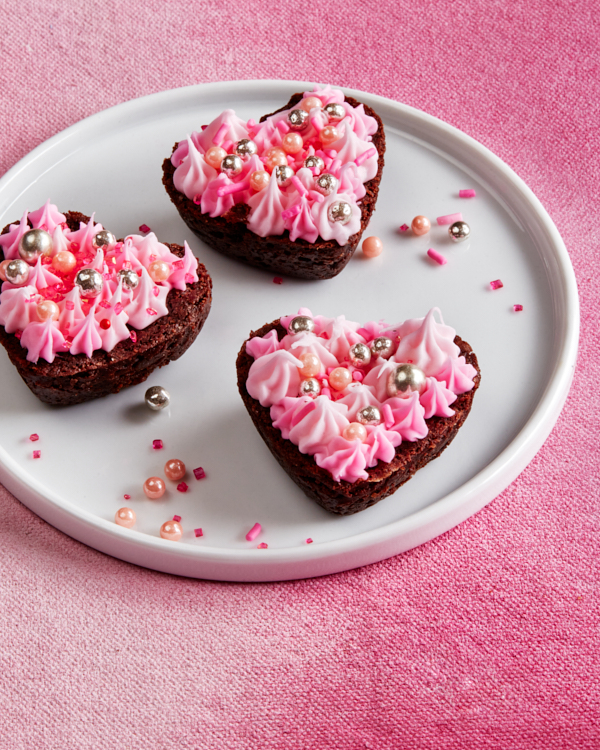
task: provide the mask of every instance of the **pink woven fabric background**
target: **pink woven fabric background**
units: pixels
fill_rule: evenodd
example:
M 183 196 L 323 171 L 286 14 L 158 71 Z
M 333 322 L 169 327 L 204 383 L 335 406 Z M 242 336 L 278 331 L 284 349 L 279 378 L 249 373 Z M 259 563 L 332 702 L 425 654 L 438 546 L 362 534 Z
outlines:
M 0 750 L 182 749 L 415 750 L 600 748 L 600 708 L 598 622 L 600 375 L 598 281 L 600 146 L 600 66 L 598 4 L 592 0 L 457 0 L 446 7 L 424 0 L 349 0 L 343 5 L 289 1 L 281 11 L 269 3 L 191 0 L 117 2 L 1 0 L 3 34 L 0 40 L 0 175 L 47 138 L 92 113 L 142 95 L 199 82 L 256 78 L 307 79 L 369 91 L 415 106 L 461 129 L 491 149 L 519 174 L 538 196 L 565 239 L 578 279 L 582 317 L 580 356 L 572 390 L 555 429 L 533 463 L 499 498 L 460 527 L 409 553 L 369 567 L 320 579 L 278 584 L 244 585 L 185 580 L 137 568 L 89 549 L 42 522 L 0 486 Z

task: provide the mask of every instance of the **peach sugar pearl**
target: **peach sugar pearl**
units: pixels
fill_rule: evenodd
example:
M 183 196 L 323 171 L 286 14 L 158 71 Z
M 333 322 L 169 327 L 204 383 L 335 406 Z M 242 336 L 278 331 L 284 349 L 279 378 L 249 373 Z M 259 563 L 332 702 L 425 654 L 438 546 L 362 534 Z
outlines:
M 209 165 L 215 169 L 220 169 L 221 163 L 223 159 L 227 156 L 227 152 L 222 147 L 218 146 L 213 146 L 207 150 L 204 156 L 205 160 Z
M 318 97 L 309 96 L 303 99 L 300 103 L 300 108 L 307 112 L 316 107 L 321 108 L 323 107 L 322 100 Z
M 319 374 L 321 370 L 321 362 L 317 355 L 306 351 L 297 358 L 304 364 L 301 368 L 298 368 L 300 375 L 304 378 L 312 378 Z
M 1 262 L 0 263 L 0 280 L 5 281 L 6 281 L 6 277 L 5 272 L 6 272 L 6 268 L 11 261 L 9 260 L 5 260 Z
M 352 375 L 348 369 L 343 367 L 338 367 L 331 371 L 328 377 L 328 381 L 331 387 L 338 391 L 340 391 L 347 387 L 353 380 Z
M 43 300 L 37 305 L 36 310 L 38 317 L 40 321 L 45 321 L 49 319 L 58 320 L 60 313 L 60 309 L 57 303 L 50 300 Z
M 289 154 L 297 154 L 302 150 L 303 146 L 303 140 L 302 136 L 298 133 L 293 132 L 289 132 L 283 137 L 282 142 L 282 146 L 284 151 Z
M 252 173 L 250 177 L 250 187 L 254 190 L 258 192 L 264 189 L 268 185 L 270 178 L 269 172 L 263 170 L 259 170 Z
M 157 499 L 163 496 L 166 488 L 165 483 L 160 477 L 149 477 L 144 483 L 143 488 L 144 492 L 149 499 Z
M 338 140 L 340 136 L 338 131 L 336 127 L 331 125 L 326 125 L 319 133 L 319 138 L 321 142 L 324 146 L 327 146 Z
M 183 531 L 181 526 L 179 522 L 171 520 L 166 522 L 161 526 L 160 533 L 161 538 L 173 541 L 178 541 L 182 537 Z
M 369 258 L 373 258 L 378 256 L 382 253 L 383 247 L 382 241 L 376 236 L 372 236 L 367 238 L 363 241 L 362 247 L 362 251 L 365 256 Z
M 185 475 L 186 469 L 184 462 L 178 459 L 171 459 L 166 462 L 164 469 L 165 475 L 168 479 L 175 481 L 182 479 Z
M 412 221 L 411 226 L 412 230 L 415 235 L 420 236 L 424 235 L 430 231 L 431 224 L 428 218 L 421 215 L 417 215 Z
M 277 166 L 283 166 L 288 164 L 286 153 L 283 149 L 276 147 L 272 147 L 266 151 L 265 156 L 266 161 L 265 164 L 266 168 L 271 171 Z
M 116 512 L 115 517 L 115 523 L 126 528 L 130 528 L 133 527 L 136 521 L 136 516 L 135 512 L 131 508 L 123 507 Z
M 60 251 L 52 258 L 52 266 L 58 271 L 63 274 L 67 274 L 72 271 L 76 264 L 76 259 L 73 253 L 69 251 Z
M 170 266 L 167 262 L 160 260 L 155 260 L 148 267 L 148 272 L 152 280 L 156 283 L 167 280 L 171 272 Z
M 357 422 L 352 422 L 344 428 L 342 433 L 342 437 L 347 440 L 352 441 L 358 439 L 362 442 L 366 441 L 367 435 L 367 431 L 364 425 Z

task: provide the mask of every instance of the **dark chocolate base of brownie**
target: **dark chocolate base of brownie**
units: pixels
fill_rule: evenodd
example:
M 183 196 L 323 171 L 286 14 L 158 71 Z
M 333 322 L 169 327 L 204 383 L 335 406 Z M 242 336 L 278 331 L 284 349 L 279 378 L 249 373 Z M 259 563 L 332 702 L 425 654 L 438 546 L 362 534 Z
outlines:
M 361 202 L 361 230 L 350 237 L 343 247 L 333 240 L 325 241 L 318 237 L 314 244 L 301 239 L 291 242 L 287 230 L 281 235 L 262 238 L 247 229 L 246 222 L 249 212 L 248 204 L 237 204 L 222 216 L 213 218 L 201 212 L 201 207 L 176 190 L 173 180 L 175 169 L 169 158 L 163 161 L 163 183 L 171 200 L 190 229 L 208 245 L 222 254 L 262 269 L 298 278 L 317 280 L 332 278 L 341 272 L 352 256 L 374 212 L 384 163 L 385 135 L 381 119 L 371 108 L 365 105 L 365 113 L 377 120 L 378 128 L 372 139 L 372 144 L 378 151 L 378 170 L 376 176 L 365 184 L 366 193 Z M 292 107 L 302 99 L 302 93 L 296 93 L 278 112 Z M 354 107 L 361 103 L 347 96 L 344 100 Z M 261 117 L 262 122 L 271 115 Z
M 5 348 L 11 361 L 31 391 L 43 402 L 55 405 L 69 405 L 88 401 L 117 392 L 126 387 L 143 382 L 155 369 L 181 357 L 198 335 L 209 313 L 212 299 L 212 282 L 204 266 L 200 263 L 197 270 L 199 281 L 186 286 L 185 292 L 172 289 L 167 296 L 168 315 L 160 318 L 145 329 L 136 330 L 137 341 L 126 340 L 118 343 L 111 352 L 96 350 L 90 358 L 83 354 L 58 353 L 52 363 L 39 359 L 36 364 L 26 360 L 27 351 L 14 334 L 8 334 L 0 325 L 0 342 Z M 89 218 L 77 212 L 66 212 L 67 222 L 71 230 L 79 229 L 79 221 L 87 222 Z M 184 249 L 180 246 L 169 244 L 170 251 L 183 258 Z
M 469 392 L 459 395 L 451 407 L 455 413 L 453 417 L 446 418 L 434 417 L 426 420 L 429 431 L 424 439 L 413 442 L 403 442 L 397 447 L 394 459 L 389 464 L 379 461 L 375 467 L 367 469 L 368 479 L 360 479 L 353 483 L 345 481 L 336 482 L 329 472 L 318 466 L 312 456 L 302 454 L 292 442 L 283 438 L 279 430 L 273 427 L 269 408 L 263 406 L 249 395 L 245 386 L 253 359 L 246 351 L 246 341 L 238 354 L 237 363 L 238 385 L 240 394 L 256 428 L 277 461 L 304 493 L 328 511 L 341 515 L 350 515 L 370 507 L 393 493 L 420 469 L 441 454 L 454 438 L 470 412 L 474 395 L 480 383 L 480 373 L 476 356 L 469 345 L 457 336 L 455 340 L 467 362 L 477 369 L 474 388 Z M 251 333 L 249 338 L 266 335 L 271 329 L 276 329 L 280 340 L 287 333 L 277 320 Z

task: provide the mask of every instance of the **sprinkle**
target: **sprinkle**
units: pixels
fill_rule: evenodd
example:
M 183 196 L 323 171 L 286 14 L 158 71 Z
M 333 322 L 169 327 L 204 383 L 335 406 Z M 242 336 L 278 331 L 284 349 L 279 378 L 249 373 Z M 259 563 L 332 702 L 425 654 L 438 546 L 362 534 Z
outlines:
M 461 212 L 443 216 L 437 217 L 437 225 L 449 225 L 454 223 L 458 221 L 462 221 L 463 219 Z
M 331 390 L 327 387 L 323 387 L 320 394 L 330 399 L 332 398 Z
M 124 496 L 123 496 L 125 500 L 127 500 L 131 499 L 131 496 L 128 494 L 124 494 Z
M 257 544 L 257 549 L 267 549 L 269 545 L 263 542 L 258 545 Z
M 35 433 L 34 433 L 30 435 L 29 439 L 31 442 L 35 442 L 39 440 L 39 435 Z
M 185 275 L 185 280 L 186 284 L 193 284 L 195 281 L 193 274 L 187 273 Z
M 217 189 L 217 194 L 219 197 L 223 197 L 227 195 L 232 194 L 246 190 L 250 187 L 250 183 L 249 179 L 247 180 L 243 180 L 240 182 L 222 186 Z
M 154 286 L 153 289 L 153 295 L 156 297 L 160 296 L 159 295 L 159 290 L 158 286 Z
M 208 125 L 204 124 L 206 125 L 201 125 L 201 131 L 203 131 L 207 129 L 208 127 Z
M 180 492 L 184 493 L 188 490 L 188 486 L 187 483 L 183 482 L 182 482 L 177 485 L 177 490 Z
M 157 256 L 153 254 L 152 253 L 149 257 L 149 260 L 151 263 L 157 260 Z
M 194 531 L 195 537 L 201 537 L 203 536 L 203 532 L 202 528 L 195 528 Z
M 230 149 L 233 145 L 233 141 L 229 140 L 225 140 L 221 145 L 222 148 L 228 153 Z
M 394 424 L 395 421 L 391 407 L 388 403 L 384 403 L 382 409 L 382 414 L 384 418 L 384 424 L 386 429 L 390 429 Z
M 279 120 L 276 126 L 281 133 L 284 134 L 288 133 L 290 129 L 289 125 L 283 120 Z
M 212 141 L 215 145 L 220 146 L 228 132 L 230 127 L 228 123 L 222 123 L 222 124 L 217 131 Z
M 99 302 L 99 307 L 106 309 L 110 308 L 110 303 L 105 300 L 103 300 Z
M 199 205 L 200 205 L 202 197 L 202 195 L 200 194 L 196 194 L 193 199 L 194 204 Z
M 199 467 L 195 469 L 194 468 L 193 473 L 194 475 L 197 480 L 200 480 L 206 477 L 206 473 L 202 467 Z
M 459 197 L 464 198 L 471 198 L 476 196 L 476 191 L 473 189 L 464 189 L 459 191 Z
M 399 231 L 404 232 L 408 231 L 409 230 L 409 226 L 405 223 L 399 227 Z
M 433 260 L 439 264 L 444 266 L 447 262 L 447 259 L 441 254 L 433 248 L 429 248 L 427 251 L 427 255 Z
M 375 148 L 371 148 L 360 155 L 353 161 L 358 166 L 360 166 L 367 160 L 371 157 L 377 154 L 377 150 Z
M 322 129 L 319 122 L 318 118 L 314 117 L 313 117 L 311 118 L 310 119 L 310 123 L 316 132 L 319 133 Z
M 491 289 L 494 290 L 501 288 L 504 286 L 501 280 L 497 279 L 498 280 L 491 281 L 490 284 Z
M 353 380 L 359 382 L 363 381 L 363 373 L 358 370 L 354 370 L 352 374 Z
M 297 215 L 301 212 L 301 205 L 298 203 L 283 211 L 282 210 L 281 216 L 284 221 Z
M 176 522 L 180 522 L 181 520 L 181 516 L 177 515 L 174 515 L 172 519 L 172 520 Z
M 291 180 L 292 184 L 296 189 L 302 196 L 306 195 L 308 191 L 298 177 L 294 175 Z
M 114 310 L 115 315 L 120 315 L 123 311 L 123 305 L 119 302 L 118 301 L 115 305 Z
M 277 276 L 273 278 L 273 283 L 279 285 L 283 283 L 283 278 Z
M 145 224 L 143 224 L 139 226 L 139 231 L 145 233 L 149 233 L 151 230 L 149 226 Z
M 64 350 L 69 350 L 73 342 L 73 337 L 69 336 L 66 336 L 63 345 Z
M 311 544 L 313 543 L 313 539 L 311 538 L 307 538 L 306 540 L 306 544 Z
M 80 249 L 80 247 L 79 243 L 75 242 L 72 242 L 70 245 L 70 249 L 76 251 Z
M 130 332 L 130 338 L 133 343 L 136 343 L 137 341 L 137 333 L 133 330 L 131 331 Z
M 254 525 L 246 535 L 246 541 L 253 541 L 259 535 L 262 530 L 260 523 L 255 523 Z
M 513 307 L 514 312 L 519 312 L 523 311 L 523 305 L 519 304 L 515 304 Z
M 33 451 L 33 458 L 35 459 L 39 459 L 41 456 L 41 452 L 40 450 L 37 450 Z
M 106 330 L 108 330 L 111 326 L 111 321 L 107 318 L 101 320 L 99 324 L 101 329 Z
M 22 333 L 22 331 L 18 329 L 17 329 L 14 334 L 17 339 L 21 339 Z
M 184 265 L 183 260 L 176 260 L 172 265 L 174 269 L 183 269 L 184 267 Z
M 147 308 L 146 309 L 146 313 L 151 316 L 153 316 L 157 315 L 157 311 L 154 309 L 149 307 Z
M 256 125 L 256 121 L 252 118 L 247 121 L 247 128 L 250 129 L 254 128 Z
M 158 450 L 163 449 L 163 441 L 159 439 L 155 439 L 152 443 L 152 446 L 154 450 Z

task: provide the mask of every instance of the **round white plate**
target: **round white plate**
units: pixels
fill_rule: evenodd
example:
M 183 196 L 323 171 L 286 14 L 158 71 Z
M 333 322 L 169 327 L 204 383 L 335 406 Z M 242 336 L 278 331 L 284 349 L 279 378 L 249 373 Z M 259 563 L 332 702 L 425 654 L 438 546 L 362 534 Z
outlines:
M 372 106 L 384 120 L 387 137 L 386 161 L 377 209 L 366 235 L 377 234 L 385 243 L 382 256 L 367 261 L 359 251 L 336 279 L 314 282 L 285 279 L 282 285 L 273 284 L 273 276 L 219 256 L 194 237 L 181 220 L 161 184 L 161 165 L 174 143 L 230 107 L 243 118 L 258 117 L 283 105 L 292 93 L 313 87 L 299 82 L 245 81 L 199 85 L 154 95 L 117 106 L 78 123 L 35 149 L 0 180 L 0 228 L 50 199 L 63 211 L 96 212 L 96 219 L 120 237 L 146 223 L 164 241 L 189 244 L 214 278 L 214 306 L 197 341 L 181 359 L 155 374 L 145 383 L 99 401 L 65 408 L 47 407 L 28 391 L 2 349 L 0 353 L 0 481 L 34 512 L 73 538 L 115 557 L 157 570 L 193 577 L 238 581 L 269 581 L 317 576 L 365 565 L 408 550 L 452 528 L 488 503 L 520 473 L 542 445 L 559 415 L 571 382 L 578 340 L 578 300 L 573 270 L 558 232 L 533 193 L 504 163 L 471 138 L 432 117 L 392 101 L 358 91 L 345 92 Z M 255 431 L 236 390 L 235 358 L 250 330 L 303 306 L 325 316 L 343 315 L 360 323 L 382 318 L 391 323 L 425 315 L 433 305 L 478 354 L 483 379 L 470 416 L 449 449 L 392 496 L 356 516 L 334 517 L 305 497 L 274 460 Z M 179 493 L 172 482 L 161 501 L 146 500 L 141 487 L 147 476 L 160 475 L 167 458 L 182 458 L 190 470 L 202 465 L 208 477 L 198 482 L 189 471 L 189 492 Z M 434 217 L 460 211 L 473 230 L 469 244 L 453 245 Z M 173 394 L 169 410 L 153 414 L 144 406 L 144 390 L 157 383 Z M 396 231 L 419 213 L 433 219 L 433 230 L 423 238 Z M 181 516 L 185 534 L 178 544 L 159 538 L 159 527 L 176 513 Z M 137 512 L 135 530 L 120 529 L 113 521 L 115 511 L 126 504 Z M 440 267 L 425 256 L 430 246 L 445 254 L 449 263 Z M 244 535 L 258 521 L 264 530 L 253 543 Z M 459 189 L 475 188 L 476 199 L 459 199 Z M 492 292 L 489 282 L 500 278 L 505 287 Z M 162 439 L 164 450 L 152 450 L 153 439 Z M 27 439 L 32 432 L 41 436 L 35 444 Z M 514 313 L 513 304 L 523 304 L 524 312 Z M 200 527 L 205 535 L 196 539 L 193 530 Z

